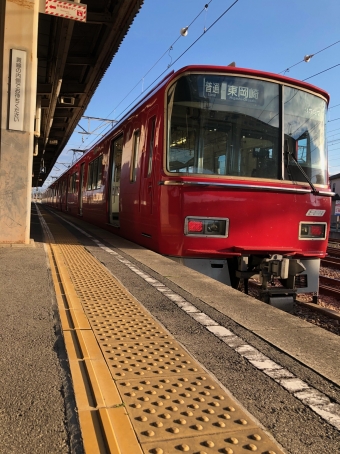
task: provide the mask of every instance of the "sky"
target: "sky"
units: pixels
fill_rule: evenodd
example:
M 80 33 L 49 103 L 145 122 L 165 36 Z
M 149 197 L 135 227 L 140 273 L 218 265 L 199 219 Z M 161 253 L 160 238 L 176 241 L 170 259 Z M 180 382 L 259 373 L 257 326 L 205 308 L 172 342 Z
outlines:
M 304 80 L 325 90 L 331 95 L 327 120 L 327 134 L 330 176 L 340 172 L 340 0 L 215 0 L 145 0 L 96 91 L 84 115 L 104 119 L 118 119 L 131 108 L 141 95 L 149 90 L 155 81 L 159 80 L 169 72 L 190 64 L 225 65 L 234 62 L 240 67 L 284 74 L 295 79 Z M 44 188 L 53 182 L 51 177 L 60 175 L 74 159 L 80 157 L 80 153 L 73 153 L 72 149 L 83 150 L 91 147 L 109 127 L 101 121 L 82 119 L 69 141 L 45 183 Z M 181 36 L 180 30 L 189 25 L 187 36 Z M 314 55 L 307 64 L 304 60 L 305 55 Z M 94 133 L 85 135 L 81 127 Z

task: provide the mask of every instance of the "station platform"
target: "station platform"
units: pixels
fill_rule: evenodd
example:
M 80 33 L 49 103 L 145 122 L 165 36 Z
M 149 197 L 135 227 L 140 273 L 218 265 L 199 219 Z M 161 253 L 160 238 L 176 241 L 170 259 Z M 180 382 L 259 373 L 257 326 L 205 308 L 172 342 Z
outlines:
M 186 452 L 199 454 L 260 452 L 265 454 L 336 452 L 340 441 L 340 361 L 338 336 L 311 325 L 119 237 L 61 213 L 53 212 L 38 204 L 32 204 L 32 243 L 28 246 L 9 245 L 0 249 L 0 283 L 1 287 L 0 324 L 2 371 L 0 392 L 1 398 L 0 453 L 137 453 L 167 454 Z M 301 435 L 298 423 L 308 427 Z

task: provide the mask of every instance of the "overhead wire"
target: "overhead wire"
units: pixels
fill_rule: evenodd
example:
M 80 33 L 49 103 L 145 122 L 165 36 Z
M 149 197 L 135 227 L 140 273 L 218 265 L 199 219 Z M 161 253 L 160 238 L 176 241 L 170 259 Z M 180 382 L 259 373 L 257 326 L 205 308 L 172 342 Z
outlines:
M 235 0 L 208 28 L 204 27 L 204 31 L 182 54 L 169 64 L 167 68 L 142 92 L 144 92 L 154 85 L 162 76 L 167 71 L 187 52 L 217 23 L 239 0 Z M 137 83 L 108 115 L 108 116 L 112 114 L 133 91 L 155 67 L 163 58 L 167 53 L 174 49 L 173 47 L 181 37 L 181 33 L 175 41 L 171 44 L 161 56 Z M 282 71 L 278 74 L 289 72 L 289 70 L 303 62 L 310 61 L 305 58 L 311 58 L 337 44 L 340 43 L 340 39 L 332 44 L 312 54 L 308 55 L 302 60 Z M 188 29 L 208 7 L 212 0 L 210 0 L 186 28 Z M 304 81 L 308 80 L 316 76 L 326 72 L 340 65 L 340 63 L 311 76 L 303 80 Z M 122 116 L 125 112 L 142 94 L 141 92 L 121 113 L 118 118 Z M 328 122 L 339 120 L 340 118 L 328 120 Z M 339 106 L 340 104 L 335 105 L 329 108 L 330 109 Z M 94 140 L 87 145 L 93 144 Z M 107 129 L 106 127 L 103 132 Z M 336 129 L 332 131 L 338 130 Z
M 328 150 L 331 152 L 339 150 L 340 148 L 336 148 L 338 149 Z M 331 160 L 338 159 L 340 160 L 340 157 L 336 158 L 334 158 Z
M 324 48 L 319 51 L 312 54 L 307 55 L 300 61 L 282 71 L 278 74 L 283 74 L 290 71 L 290 69 L 298 65 L 303 62 L 308 62 L 310 59 L 311 58 L 318 54 L 335 45 L 339 43 L 340 43 L 340 40 L 339 40 L 334 43 Z M 309 60 L 306 60 L 306 58 L 309 58 Z
M 318 75 L 326 72 L 338 66 L 340 66 L 340 63 L 324 70 L 309 77 L 305 79 L 302 80 L 304 81 L 308 80 Z
M 239 0 L 235 0 L 233 4 L 229 7 L 205 30 L 183 53 L 172 62 L 170 66 L 165 70 L 150 84 L 149 85 L 146 90 L 150 88 L 154 83 L 158 81 L 167 70 L 172 66 L 191 48 L 218 22 Z M 138 95 L 121 113 L 120 115 L 121 115 L 142 95 Z
M 329 133 L 332 132 L 340 130 L 340 128 L 336 128 L 336 129 L 329 131 Z
M 154 68 L 163 58 L 170 50 L 173 50 L 173 47 L 182 36 L 181 33 L 177 38 L 167 49 L 161 56 L 136 84 L 119 103 L 108 115 L 109 117 L 122 103 L 134 90 L 144 79 Z M 205 6 L 204 7 L 192 21 L 189 25 L 184 28 L 190 29 L 189 28 L 198 18 L 204 11 L 206 11 L 209 5 L 213 0 L 209 0 L 209 2 L 205 4 Z
M 108 118 L 122 103 L 135 89 L 154 68 L 170 50 L 173 50 L 173 47 L 182 36 L 181 32 L 176 40 L 172 43 L 153 65 L 136 84 L 126 95 L 118 104 L 107 116 Z M 204 7 L 189 24 L 189 25 L 185 27 L 188 30 L 191 25 L 195 22 L 202 13 L 208 9 L 209 5 L 213 0 L 209 0 Z M 97 139 L 94 139 L 87 144 L 87 146 L 91 145 Z M 77 147 L 81 152 L 82 143 Z M 108 125 L 103 131 L 104 134 L 109 127 Z M 134 99 L 136 100 L 141 95 L 139 95 Z M 144 90 L 143 88 L 143 92 L 147 90 L 149 87 Z M 88 140 L 87 136 L 84 140 Z M 167 70 L 170 67 L 168 66 Z M 204 26 L 204 30 L 206 30 L 205 28 Z
M 340 39 L 332 44 L 328 46 L 327 46 L 319 51 L 309 55 L 306 55 L 303 60 L 300 61 L 281 72 L 278 74 L 289 72 L 290 69 L 294 67 L 303 62 L 308 62 L 311 58 L 320 53 L 339 43 L 340 43 Z M 313 75 L 305 79 L 302 81 L 306 81 L 316 76 L 326 72 L 336 67 L 340 66 L 340 62 L 339 64 L 333 66 Z M 337 104 L 337 105 L 329 107 L 328 110 L 340 106 L 340 104 Z M 329 120 L 326 122 L 330 122 L 335 121 L 340 119 L 340 118 L 336 118 L 338 119 Z
M 340 133 L 336 133 L 336 134 L 329 135 L 328 138 L 336 136 L 340 134 Z
M 151 83 L 148 86 L 144 91 L 146 91 L 154 85 L 170 68 L 172 66 L 189 50 L 222 18 L 239 0 L 235 0 L 208 28 L 204 28 L 203 32 L 183 53 L 172 62 L 170 66 L 169 66 Z M 120 114 L 118 117 L 119 118 L 128 110 L 131 105 L 135 103 L 142 94 L 139 94 Z M 210 4 L 212 0 L 210 0 L 205 6 L 204 8 L 196 17 L 191 23 L 192 24 L 206 8 Z M 170 48 L 168 48 L 161 58 L 168 52 Z M 96 140 L 94 139 L 94 140 L 88 144 L 90 145 Z M 109 115 L 115 110 L 118 106 L 112 111 L 111 111 Z M 180 38 L 177 38 L 176 42 Z

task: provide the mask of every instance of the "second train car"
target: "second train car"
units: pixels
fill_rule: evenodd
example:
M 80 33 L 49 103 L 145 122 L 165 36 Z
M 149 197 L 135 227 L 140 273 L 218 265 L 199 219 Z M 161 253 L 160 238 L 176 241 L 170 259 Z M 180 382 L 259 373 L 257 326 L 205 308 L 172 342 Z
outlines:
M 329 96 L 325 91 L 309 84 L 271 73 L 233 67 L 196 66 L 188 66 L 170 74 L 149 93 L 108 133 L 49 187 L 44 196 L 43 203 L 95 224 L 236 288 L 243 279 L 246 285 L 250 277 L 257 276 L 261 283 L 262 300 L 279 307 L 290 305 L 297 292 L 317 294 L 320 259 L 326 255 L 332 194 L 329 187 L 325 127 Z

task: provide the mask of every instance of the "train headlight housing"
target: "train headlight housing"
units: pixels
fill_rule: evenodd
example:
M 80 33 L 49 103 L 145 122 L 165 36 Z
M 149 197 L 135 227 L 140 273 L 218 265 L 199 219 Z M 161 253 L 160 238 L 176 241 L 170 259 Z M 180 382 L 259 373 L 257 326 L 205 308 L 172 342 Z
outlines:
M 229 219 L 225 218 L 197 217 L 192 217 L 190 216 L 185 219 L 185 223 L 184 230 L 185 235 L 190 236 L 218 237 L 222 237 L 224 238 L 228 236 Z
M 306 239 L 311 240 L 322 240 L 326 239 L 326 237 L 327 223 L 320 223 L 304 222 L 300 222 L 299 239 L 302 240 Z

